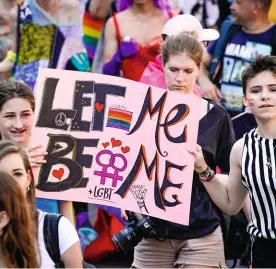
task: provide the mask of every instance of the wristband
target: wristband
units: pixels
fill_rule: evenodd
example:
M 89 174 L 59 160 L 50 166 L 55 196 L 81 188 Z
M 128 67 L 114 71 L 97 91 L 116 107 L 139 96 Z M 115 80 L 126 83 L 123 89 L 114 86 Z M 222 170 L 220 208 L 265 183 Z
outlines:
M 211 167 L 207 167 L 205 171 L 201 173 L 198 173 L 200 181 L 205 182 L 209 182 L 214 178 L 215 174 L 215 172 L 214 171 L 209 168 Z
M 5 58 L 6 59 L 7 59 L 13 62 L 13 64 L 16 60 L 16 58 L 17 54 L 10 50 L 7 52 L 7 54 Z

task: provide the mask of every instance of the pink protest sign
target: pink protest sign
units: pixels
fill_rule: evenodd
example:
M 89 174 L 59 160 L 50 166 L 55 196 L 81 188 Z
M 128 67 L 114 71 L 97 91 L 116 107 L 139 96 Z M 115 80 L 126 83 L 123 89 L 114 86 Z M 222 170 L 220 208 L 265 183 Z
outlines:
M 199 117 L 200 98 L 192 94 L 187 95 L 172 92 L 124 79 L 96 74 L 48 69 L 40 69 L 36 89 L 36 106 L 35 123 L 32 139 L 32 144 L 43 144 L 48 153 L 46 164 L 34 171 L 37 182 L 37 196 L 47 198 L 94 203 L 118 207 L 182 224 L 188 225 L 193 171 L 193 157 L 186 151 L 186 147 L 196 147 Z

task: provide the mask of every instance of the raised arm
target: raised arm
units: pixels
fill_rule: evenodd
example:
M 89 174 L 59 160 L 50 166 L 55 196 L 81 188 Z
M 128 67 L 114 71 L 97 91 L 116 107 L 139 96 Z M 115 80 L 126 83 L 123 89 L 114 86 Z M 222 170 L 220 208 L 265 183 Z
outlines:
M 243 205 L 248 193 L 242 183 L 241 170 L 241 162 L 243 147 L 243 138 L 235 143 L 232 149 L 230 157 L 230 171 L 229 176 L 220 174 L 213 177 L 210 182 L 203 182 L 206 189 L 214 203 L 224 212 L 229 215 L 233 215 L 239 212 Z M 200 174 L 204 172 L 208 167 L 204 159 L 200 145 L 197 149 L 193 151 L 188 151 L 195 156 L 195 171 Z

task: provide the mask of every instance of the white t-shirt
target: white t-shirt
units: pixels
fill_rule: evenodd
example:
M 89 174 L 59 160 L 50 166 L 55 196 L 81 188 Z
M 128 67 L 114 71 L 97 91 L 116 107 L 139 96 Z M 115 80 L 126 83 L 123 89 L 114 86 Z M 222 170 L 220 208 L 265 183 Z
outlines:
M 75 228 L 72 224 L 67 218 L 63 217 L 62 217 L 59 222 L 58 231 L 59 237 L 59 241 L 60 255 L 64 254 L 63 253 L 77 242 L 79 241 L 79 238 Z M 41 268 L 55 268 L 55 264 L 51 258 L 50 257 L 45 246 L 43 230 L 44 220 L 45 216 L 47 213 L 39 210 L 38 225 L 38 242 L 41 258 L 40 256 Z

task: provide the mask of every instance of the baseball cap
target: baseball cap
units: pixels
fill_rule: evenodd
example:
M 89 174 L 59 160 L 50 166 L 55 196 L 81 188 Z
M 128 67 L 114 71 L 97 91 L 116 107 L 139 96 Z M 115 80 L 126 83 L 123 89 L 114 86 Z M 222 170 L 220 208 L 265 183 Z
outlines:
M 219 38 L 219 33 L 217 30 L 213 29 L 204 29 L 199 21 L 195 16 L 188 14 L 181 14 L 183 15 L 179 15 L 175 16 L 167 21 L 163 28 L 162 33 L 168 36 L 175 35 L 185 31 L 194 31 L 197 33 L 198 37 L 198 41 L 202 42 L 203 41 L 210 41 L 215 40 Z

